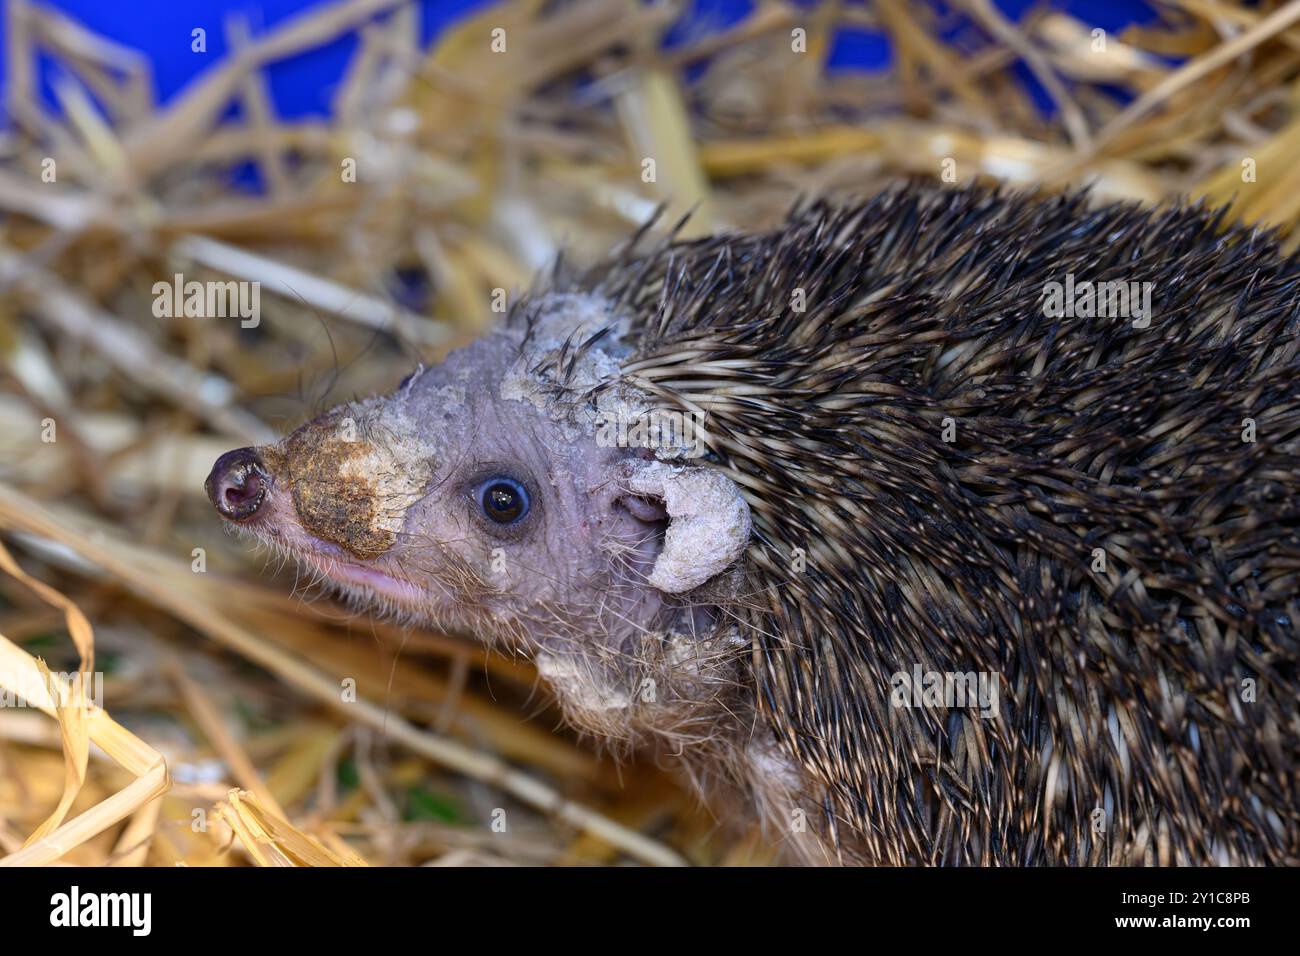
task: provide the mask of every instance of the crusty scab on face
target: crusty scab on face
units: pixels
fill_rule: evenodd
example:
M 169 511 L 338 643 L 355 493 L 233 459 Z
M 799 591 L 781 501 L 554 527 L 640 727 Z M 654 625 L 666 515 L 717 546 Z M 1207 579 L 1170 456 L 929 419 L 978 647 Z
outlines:
M 292 495 L 295 511 L 304 530 L 317 538 L 337 545 L 360 559 L 374 558 L 392 549 L 402 531 L 406 512 L 423 494 L 432 475 L 431 449 L 418 439 L 418 430 L 405 437 L 376 423 L 364 406 L 345 406 L 299 428 L 280 444 L 262 451 L 267 466 Z

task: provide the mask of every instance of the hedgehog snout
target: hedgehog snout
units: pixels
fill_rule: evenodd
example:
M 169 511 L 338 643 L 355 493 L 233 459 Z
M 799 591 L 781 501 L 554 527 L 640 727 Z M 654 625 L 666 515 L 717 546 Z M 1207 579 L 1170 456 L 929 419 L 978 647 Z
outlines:
M 261 458 L 256 449 L 249 447 L 234 450 L 224 454 L 216 461 L 205 483 L 205 489 L 216 510 L 224 517 L 233 521 L 242 521 L 254 515 L 265 501 L 270 482 L 269 477 Z

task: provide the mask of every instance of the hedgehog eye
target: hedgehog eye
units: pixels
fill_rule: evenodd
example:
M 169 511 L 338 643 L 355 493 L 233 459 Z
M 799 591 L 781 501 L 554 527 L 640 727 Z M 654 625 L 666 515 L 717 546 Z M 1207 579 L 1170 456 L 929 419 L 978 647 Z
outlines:
M 499 476 L 490 479 L 483 485 L 478 498 L 483 513 L 493 522 L 504 525 L 514 524 L 527 514 L 530 506 L 528 494 L 523 485 L 515 479 L 505 476 Z

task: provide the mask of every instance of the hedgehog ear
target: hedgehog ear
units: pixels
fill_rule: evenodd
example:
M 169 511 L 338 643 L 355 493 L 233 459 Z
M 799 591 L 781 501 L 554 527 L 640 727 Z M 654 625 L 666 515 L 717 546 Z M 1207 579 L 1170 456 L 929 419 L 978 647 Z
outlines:
M 648 584 L 666 593 L 684 593 L 702 585 L 740 558 L 749 542 L 752 525 L 750 510 L 737 485 L 726 476 L 710 467 L 676 467 L 657 461 L 637 461 L 629 464 L 625 478 L 626 488 L 631 494 L 660 501 L 669 520 L 662 548 L 648 577 Z

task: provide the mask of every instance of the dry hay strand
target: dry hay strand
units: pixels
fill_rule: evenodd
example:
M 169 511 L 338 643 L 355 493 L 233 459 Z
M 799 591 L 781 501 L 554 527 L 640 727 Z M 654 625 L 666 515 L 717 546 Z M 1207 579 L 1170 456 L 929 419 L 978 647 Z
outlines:
M 27 576 L 17 565 L 6 548 L 0 544 L 0 568 L 27 584 L 46 602 L 63 610 L 84 665 L 71 682 L 50 672 L 46 664 L 0 635 L 0 687 L 12 696 L 21 698 L 58 722 L 65 759 L 66 779 L 58 806 L 26 840 L 21 848 L 0 859 L 0 866 L 28 866 L 49 864 L 132 814 L 141 813 L 170 787 L 165 761 L 158 752 L 117 723 L 88 698 L 94 635 L 80 608 L 56 590 Z M 135 778 L 131 784 L 65 823 L 66 816 L 85 780 L 91 741 Z

